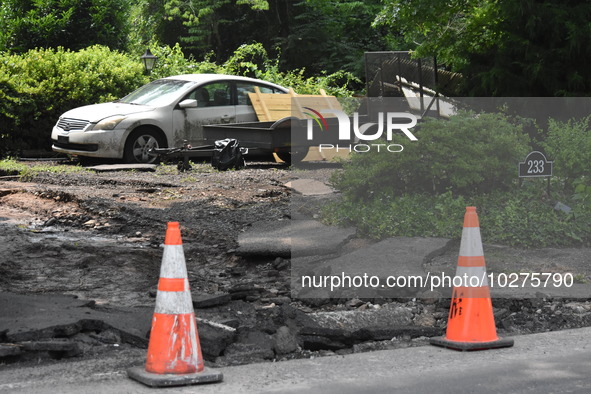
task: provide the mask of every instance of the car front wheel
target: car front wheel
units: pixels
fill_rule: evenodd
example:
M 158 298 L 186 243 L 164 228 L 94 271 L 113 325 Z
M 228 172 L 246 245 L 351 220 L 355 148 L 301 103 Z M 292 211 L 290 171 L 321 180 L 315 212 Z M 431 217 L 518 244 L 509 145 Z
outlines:
M 151 149 L 156 148 L 164 147 L 165 145 L 161 136 L 156 132 L 152 130 L 136 130 L 128 137 L 125 148 L 124 157 L 125 162 L 130 163 L 146 163 L 148 164 L 158 162 L 158 155 L 150 152 Z

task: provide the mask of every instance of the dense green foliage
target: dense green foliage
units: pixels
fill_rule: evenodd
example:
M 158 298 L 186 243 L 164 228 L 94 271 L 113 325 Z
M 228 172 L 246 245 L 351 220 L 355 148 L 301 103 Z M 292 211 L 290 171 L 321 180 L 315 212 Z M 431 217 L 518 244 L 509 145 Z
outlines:
M 281 70 L 305 69 L 306 78 L 325 72 L 329 74 L 339 71 L 353 72 L 359 79 L 363 74 L 363 52 L 368 51 L 389 49 L 392 35 L 384 28 L 372 28 L 373 19 L 382 7 L 380 0 L 361 1 L 351 0 L 339 0 L 328 2 L 321 0 L 124 0 L 7 0 L 0 4 L 0 51 L 24 52 L 39 47 L 63 47 L 74 51 L 95 44 L 107 45 L 112 49 L 125 50 L 138 56 L 148 47 L 161 46 L 174 47 L 178 42 L 187 55 L 199 59 L 207 57 L 221 64 L 231 56 L 234 50 L 244 44 L 261 43 L 273 58 L 278 57 Z
M 364 77 L 363 52 L 412 49 L 418 57 L 436 56 L 439 63 L 464 76 L 463 94 L 474 96 L 545 96 L 588 95 L 591 90 L 591 24 L 591 2 L 576 0 L 455 0 L 439 2 L 428 0 L 297 0 L 4 0 L 0 5 L 0 51 L 23 52 L 37 48 L 61 47 L 76 50 L 97 44 L 139 55 L 148 47 L 181 45 L 187 55 L 197 59 L 208 58 L 222 65 L 242 44 L 261 43 L 282 71 L 302 70 L 306 77 L 341 71 L 351 72 L 358 78 Z M 361 82 L 355 89 L 363 89 Z
M 360 80 L 355 77 L 350 73 L 340 71 L 330 74 L 324 73 L 310 77 L 306 75 L 303 69 L 297 69 L 283 72 L 279 65 L 280 60 L 271 58 L 261 43 L 253 43 L 242 45 L 233 52 L 224 63 L 218 64 L 208 57 L 200 61 L 196 61 L 191 56 L 187 57 L 182 49 L 178 44 L 173 47 L 166 46 L 155 48 L 154 52 L 160 59 L 151 75 L 152 79 L 174 75 L 189 73 L 213 73 L 238 75 L 256 78 L 275 83 L 292 89 L 299 94 L 318 94 L 322 88 L 328 93 L 340 97 L 350 97 L 353 93 L 354 87 L 360 84 Z
M 359 77 L 364 76 L 363 52 L 379 51 L 404 48 L 392 46 L 392 34 L 387 29 L 372 27 L 373 20 L 382 7 L 381 1 L 373 0 L 360 1 L 350 0 L 331 1 L 319 0 L 309 0 L 300 2 L 294 2 L 294 16 L 288 33 L 278 43 L 284 51 L 283 59 L 287 67 L 300 68 L 305 68 L 315 73 L 325 70 L 329 72 L 334 72 L 338 70 L 348 71 Z
M 355 0 L 337 0 L 328 2 L 324 0 L 175 0 L 158 1 L 152 0 L 137 0 L 134 8 L 149 9 L 158 16 L 151 17 L 142 24 L 143 33 L 135 37 L 131 45 L 138 48 L 153 39 L 171 46 L 178 42 L 193 56 L 200 58 L 211 52 L 216 61 L 223 62 L 240 45 L 258 42 L 274 55 L 281 52 L 281 68 L 285 70 L 306 68 L 308 76 L 324 71 L 331 73 L 341 70 L 353 72 L 359 77 L 363 75 L 363 52 L 387 49 L 387 29 L 371 28 L 372 20 L 382 7 L 380 0 L 359 1 Z
M 350 200 L 345 195 L 341 201 L 327 205 L 323 213 L 326 223 L 356 226 L 359 235 L 379 239 L 395 236 L 408 236 L 457 238 L 461 237 L 463 217 L 466 206 L 477 206 L 483 240 L 487 243 L 496 243 L 508 245 L 531 247 L 591 245 L 591 207 L 588 200 L 583 203 L 567 195 L 553 195 L 570 205 L 574 209 L 569 214 L 553 209 L 553 201 L 547 198 L 545 181 L 528 181 L 521 188 L 517 187 L 507 192 L 497 192 L 470 197 L 454 194 L 450 192 L 436 195 L 420 194 L 405 194 L 397 197 L 387 195 L 377 196 L 363 202 Z
M 404 143 L 404 151 L 395 155 L 385 150 L 368 154 L 355 155 L 350 162 L 344 165 L 344 171 L 333 179 L 339 189 L 344 190 L 352 200 L 362 201 L 368 198 L 370 194 L 385 193 L 392 196 L 410 193 L 443 193 L 448 190 L 459 194 L 486 193 L 495 190 L 508 190 L 512 185 L 512 179 L 515 173 L 515 163 L 522 159 L 529 149 L 529 141 L 521 125 L 500 114 L 475 114 L 468 111 L 455 116 L 449 120 L 427 119 L 418 126 L 416 134 L 419 141 Z
M 587 182 L 591 182 L 591 117 L 577 120 L 575 119 L 565 122 L 550 120 L 547 135 L 543 143 L 546 152 L 555 162 L 555 174 L 563 179 L 566 190 L 573 190 L 576 185 Z
M 554 159 L 554 176 L 549 196 L 545 179 L 525 180 L 521 186 L 517 181 L 517 165 L 530 149 L 527 135 L 521 128 L 528 120 L 515 120 L 500 114 L 481 113 L 476 116 L 472 113 L 462 113 L 447 120 L 430 120 L 422 124 L 416 132 L 418 142 L 406 142 L 403 152 L 394 154 L 387 152 L 355 154 L 331 180 L 334 186 L 342 192 L 341 200 L 324 207 L 324 219 L 331 224 L 355 225 L 360 234 L 379 239 L 391 236 L 418 236 L 459 237 L 464 209 L 467 205 L 477 205 L 483 236 L 487 242 L 530 247 L 557 245 L 591 245 L 591 161 L 589 157 L 591 136 L 589 118 L 564 122 L 550 120 L 544 144 L 550 158 Z M 557 200 L 571 207 L 572 211 L 567 213 L 553 209 Z
M 540 0 L 456 0 L 441 2 L 434 2 L 430 0 L 385 0 L 383 10 L 376 20 L 376 24 L 388 26 L 402 33 L 406 42 L 413 42 L 417 56 L 437 56 L 439 61 L 445 63 L 455 71 L 463 73 L 466 78 L 466 92 L 475 96 L 543 96 L 588 95 L 591 90 L 591 42 L 589 38 L 591 34 L 591 5 L 588 1 Z
M 109 101 L 125 95 L 148 80 L 142 71 L 143 67 L 137 60 L 117 51 L 112 51 L 105 47 L 95 46 L 76 52 L 69 51 L 62 48 L 31 50 L 22 55 L 6 54 L 0 57 L 0 138 L 3 150 L 0 154 L 14 153 L 24 149 L 49 149 L 51 128 L 63 112 L 78 106 L 92 103 Z
M 62 47 L 73 50 L 82 49 L 92 45 L 105 45 L 113 49 L 125 49 L 127 45 L 127 38 L 130 27 L 128 23 L 129 0 L 3 0 L 0 6 L 0 51 L 7 50 L 15 52 L 25 52 L 30 49 L 41 48 L 53 48 Z
M 163 2 L 165 14 L 170 21 L 180 20 L 185 28 L 178 37 L 187 47 L 197 51 L 210 50 L 217 52 L 224 50 L 224 39 L 240 32 L 230 30 L 236 27 L 235 21 L 240 18 L 244 29 L 247 25 L 254 26 L 248 23 L 248 17 L 254 16 L 252 11 L 257 12 L 270 9 L 267 0 L 168 0 Z M 226 29 L 231 31 L 226 33 Z

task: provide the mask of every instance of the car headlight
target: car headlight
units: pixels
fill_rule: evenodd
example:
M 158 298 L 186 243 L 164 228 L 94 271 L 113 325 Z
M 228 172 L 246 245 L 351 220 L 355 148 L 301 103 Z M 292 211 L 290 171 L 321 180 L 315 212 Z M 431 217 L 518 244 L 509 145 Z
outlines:
M 112 130 L 122 121 L 127 117 L 124 116 L 112 116 L 105 118 L 100 121 L 93 127 L 92 126 L 92 130 Z

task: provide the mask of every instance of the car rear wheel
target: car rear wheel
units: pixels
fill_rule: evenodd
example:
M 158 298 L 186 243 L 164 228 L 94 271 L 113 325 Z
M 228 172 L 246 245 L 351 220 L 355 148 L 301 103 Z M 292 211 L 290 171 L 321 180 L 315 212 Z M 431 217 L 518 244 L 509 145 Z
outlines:
M 124 160 L 128 163 L 146 163 L 148 164 L 158 162 L 158 155 L 150 152 L 150 149 L 164 147 L 165 145 L 163 138 L 155 131 L 146 129 L 144 130 L 137 130 L 131 133 L 127 140 L 124 155 Z

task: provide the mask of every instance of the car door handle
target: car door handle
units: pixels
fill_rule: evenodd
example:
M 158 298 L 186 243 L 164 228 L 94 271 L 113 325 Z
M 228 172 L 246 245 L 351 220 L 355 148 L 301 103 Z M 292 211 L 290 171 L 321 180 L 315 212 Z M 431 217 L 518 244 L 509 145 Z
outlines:
M 235 118 L 229 115 L 223 115 L 221 118 L 222 123 L 229 123 Z

